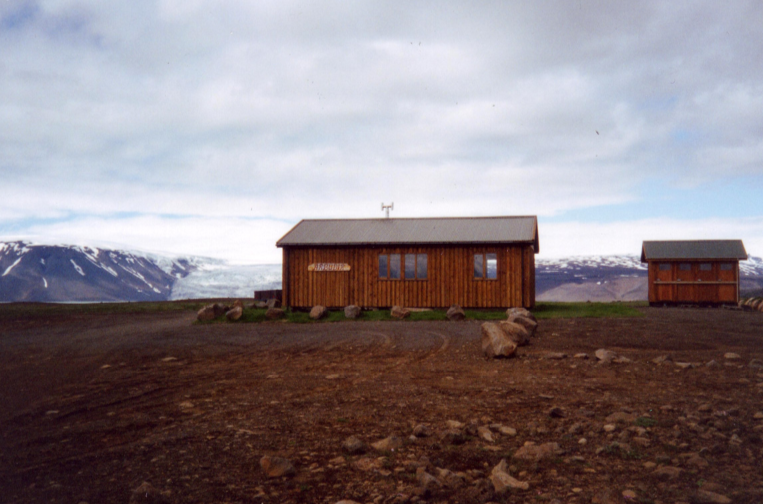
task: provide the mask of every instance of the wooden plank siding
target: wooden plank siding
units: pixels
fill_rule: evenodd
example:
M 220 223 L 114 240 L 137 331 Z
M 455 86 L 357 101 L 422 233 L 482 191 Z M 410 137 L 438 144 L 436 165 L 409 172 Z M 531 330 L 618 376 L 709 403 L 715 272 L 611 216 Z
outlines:
M 739 299 L 739 261 L 726 259 L 722 260 L 689 260 L 685 259 L 676 261 L 658 260 L 648 262 L 648 297 L 650 304 L 736 304 Z M 661 264 L 668 265 L 670 269 L 660 269 Z M 710 269 L 702 269 L 701 264 L 710 265 Z M 681 264 L 689 266 L 682 268 Z M 724 264 L 730 266 L 724 268 Z
M 531 244 L 495 246 L 390 246 L 368 247 L 356 246 L 334 247 L 283 247 L 283 305 L 304 309 L 319 304 L 337 309 L 354 303 L 362 307 L 389 307 L 396 305 L 411 307 L 444 308 L 457 304 L 465 308 L 503 308 L 515 306 L 535 307 L 535 253 Z M 427 254 L 427 279 L 379 279 L 378 258 L 380 254 L 401 254 L 401 278 L 405 269 L 405 254 Z M 497 279 L 474 279 L 474 254 L 496 253 L 497 259 Z M 349 271 L 308 271 L 309 265 L 318 263 L 349 264 Z

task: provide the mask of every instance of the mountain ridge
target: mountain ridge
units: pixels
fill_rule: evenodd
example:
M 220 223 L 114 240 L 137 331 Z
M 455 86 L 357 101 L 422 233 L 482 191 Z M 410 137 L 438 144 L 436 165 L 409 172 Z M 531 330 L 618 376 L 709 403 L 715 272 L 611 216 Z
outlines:
M 22 241 L 0 242 L 0 302 L 34 301 L 44 302 L 160 301 L 165 300 L 232 297 L 249 298 L 257 290 L 279 289 L 281 285 L 281 264 L 233 265 L 221 259 L 193 256 L 171 256 L 153 253 L 76 245 L 40 245 Z M 536 258 L 536 297 L 538 301 L 634 301 L 647 299 L 646 281 L 647 268 L 636 255 L 591 255 L 563 258 Z M 741 288 L 743 292 L 756 292 L 763 289 L 763 258 L 753 257 L 740 264 Z

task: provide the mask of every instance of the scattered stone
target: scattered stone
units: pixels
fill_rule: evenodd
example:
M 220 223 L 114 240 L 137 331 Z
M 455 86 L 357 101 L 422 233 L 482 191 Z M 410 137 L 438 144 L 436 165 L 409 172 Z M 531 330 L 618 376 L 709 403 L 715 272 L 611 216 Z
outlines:
M 549 352 L 545 354 L 545 358 L 551 360 L 561 360 L 567 358 L 567 354 L 562 352 Z
M 315 305 L 317 306 L 312 307 L 311 312 L 310 310 L 309 317 L 313 320 L 318 320 L 324 317 L 328 313 L 328 309 L 324 306 L 320 305 Z
M 502 434 L 507 435 L 512 437 L 517 435 L 517 430 L 514 428 L 508 426 L 504 426 L 502 425 L 498 427 L 498 431 Z
M 446 426 L 450 429 L 460 429 L 464 428 L 465 424 L 459 421 L 455 420 L 447 420 L 446 422 Z
M 413 432 L 413 436 L 417 437 L 426 437 L 430 436 L 430 430 L 428 426 L 424 424 L 419 424 L 414 427 Z
M 699 489 L 696 494 L 692 500 L 693 504 L 731 504 L 732 500 L 724 495 L 706 490 Z
M 134 489 L 129 500 L 129 504 L 165 504 L 169 502 L 167 495 L 156 488 L 148 482 L 143 482 L 141 485 Z
M 644 469 L 649 470 L 651 470 L 657 467 L 657 464 L 654 462 L 648 461 L 643 464 Z
M 550 442 L 539 445 L 535 445 L 533 442 L 528 442 L 514 453 L 513 457 L 520 460 L 539 461 L 563 453 L 563 451 L 557 442 Z
M 518 346 L 524 346 L 529 344 L 529 334 L 523 325 L 508 321 L 501 321 L 499 325 L 509 339 L 514 342 Z
M 344 312 L 345 318 L 351 319 L 355 319 L 359 317 L 361 313 L 361 309 L 359 306 L 355 305 L 350 305 L 344 308 Z
M 392 307 L 390 314 L 393 318 L 402 319 L 406 318 L 410 316 L 410 310 L 397 305 Z
M 587 439 L 583 437 L 578 440 L 578 444 L 582 446 L 586 445 L 587 443 Z
M 516 343 L 510 339 L 497 323 L 490 322 L 486 322 L 481 325 L 482 341 L 482 349 L 485 355 L 490 358 L 511 357 L 515 354 L 517 347 Z
M 233 308 L 225 313 L 225 316 L 228 321 L 234 321 L 238 320 L 242 317 L 243 313 L 243 306 L 234 306 Z
M 346 438 L 342 444 L 342 450 L 347 453 L 353 455 L 361 454 L 366 452 L 366 447 L 365 443 L 355 436 L 351 436 Z
M 633 423 L 637 419 L 637 415 L 620 411 L 613 413 L 606 417 L 606 422 L 611 423 Z
M 615 429 L 616 431 L 616 425 L 612 424 L 606 424 L 603 426 L 603 430 L 606 432 L 613 432 Z
M 709 466 L 709 463 L 703 458 L 700 455 L 696 454 L 686 460 L 685 464 L 698 468 L 705 468 Z
M 760 412 L 756 412 L 753 417 L 755 419 L 763 419 L 763 411 L 758 411 Z
M 715 360 L 710 360 L 704 365 L 707 367 L 715 367 L 719 365 L 717 361 Z
M 265 307 L 269 309 L 272 308 L 280 308 L 282 305 L 280 300 L 276 298 L 271 298 L 266 301 L 265 306 Z
M 525 308 L 521 307 L 515 307 L 507 309 L 506 314 L 507 318 L 511 317 L 516 315 L 528 318 L 533 321 L 537 322 L 537 320 L 531 312 Z
M 461 321 L 466 318 L 465 313 L 462 308 L 458 305 L 453 305 L 448 309 L 446 314 L 447 318 L 451 321 Z
M 757 359 L 751 359 L 748 365 L 750 368 L 763 369 L 763 360 Z
M 595 351 L 595 355 L 600 363 L 608 364 L 612 362 L 613 360 L 617 358 L 617 354 L 611 351 L 602 348 Z
M 652 473 L 653 475 L 663 479 L 670 479 L 670 480 L 678 478 L 683 471 L 682 469 L 677 467 L 671 466 L 660 466 Z
M 477 432 L 480 438 L 486 441 L 491 443 L 495 443 L 495 438 L 492 432 L 489 427 L 483 426 L 477 427 Z
M 741 356 L 739 354 L 731 352 L 728 352 L 724 354 L 724 358 L 728 360 L 736 360 L 741 359 Z
M 266 318 L 270 320 L 274 320 L 283 318 L 285 315 L 285 313 L 283 309 L 274 307 L 269 307 L 271 308 L 268 308 L 265 314 Z
M 260 460 L 260 465 L 263 470 L 271 478 L 294 475 L 296 472 L 294 467 L 289 460 L 281 457 L 272 456 L 263 456 Z
M 628 500 L 632 500 L 636 498 L 637 496 L 636 492 L 632 490 L 629 489 L 622 491 L 622 495 L 624 499 Z
M 566 417 L 564 412 L 561 408 L 557 407 L 552 407 L 547 411 L 547 415 L 552 418 L 562 418 Z
M 458 429 L 448 429 L 442 433 L 442 440 L 447 443 L 454 445 L 458 445 L 462 444 L 466 442 L 466 437 L 462 431 Z
M 662 355 L 655 358 L 650 361 L 656 364 L 660 364 L 673 361 L 672 357 L 669 355 Z
M 169 362 L 176 361 L 177 359 L 177 358 L 173 356 L 169 356 L 162 359 L 160 360 L 163 362 Z
M 585 360 L 589 358 L 589 355 L 586 353 L 576 353 L 573 357 L 577 359 L 581 359 Z
M 399 449 L 403 444 L 403 440 L 396 436 L 392 435 L 377 442 L 371 445 L 375 450 L 380 451 L 393 451 Z
M 514 489 L 529 490 L 529 483 L 518 480 L 509 475 L 507 464 L 505 459 L 502 459 L 500 463 L 494 467 L 489 478 L 493 486 L 496 493 L 501 494 L 510 489 Z
M 676 361 L 675 366 L 681 369 L 690 369 L 695 367 L 693 363 L 687 362 L 677 362 Z

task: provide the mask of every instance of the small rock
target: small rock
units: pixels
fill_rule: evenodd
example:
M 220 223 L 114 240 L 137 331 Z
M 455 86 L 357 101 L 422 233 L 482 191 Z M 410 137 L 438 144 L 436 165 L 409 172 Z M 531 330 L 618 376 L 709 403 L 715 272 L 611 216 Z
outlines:
M 602 348 L 595 351 L 595 355 L 599 362 L 606 364 L 610 363 L 618 357 L 616 353 Z
M 263 470 L 271 478 L 294 475 L 296 472 L 294 467 L 289 460 L 281 457 L 272 456 L 263 456 L 260 460 L 260 465 Z
M 496 493 L 501 494 L 510 489 L 514 489 L 529 490 L 529 483 L 518 480 L 509 475 L 506 461 L 504 458 L 499 464 L 495 466 L 491 472 L 490 480 L 494 487 Z
M 613 413 L 606 417 L 606 422 L 611 423 L 633 423 L 637 419 L 637 415 L 624 412 L 620 411 L 622 412 L 617 412 Z
M 280 308 L 281 306 L 281 302 L 279 299 L 275 298 L 270 298 L 272 299 L 268 299 L 265 303 L 265 307 L 269 309 L 272 308 Z
M 399 449 L 403 444 L 403 440 L 397 436 L 391 435 L 391 436 L 371 444 L 374 449 L 378 451 L 393 451 Z
M 498 427 L 498 431 L 502 434 L 507 435 L 512 437 L 517 435 L 517 430 L 514 428 L 507 426 L 502 426 L 502 425 Z
M 669 355 L 662 355 L 652 359 L 653 363 L 657 364 L 661 364 L 667 362 L 672 362 L 672 357 Z
M 521 307 L 515 307 L 507 309 L 506 314 L 507 318 L 517 315 L 528 318 L 533 321 L 537 322 L 537 320 L 531 312 L 525 308 Z
M 693 504 L 731 504 L 732 500 L 724 495 L 706 490 L 699 489 L 697 492 L 693 500 Z
M 584 360 L 589 358 L 589 355 L 586 353 L 576 353 L 574 356 L 574 358 L 578 359 L 582 359 Z
M 545 354 L 545 358 L 551 360 L 561 360 L 567 358 L 567 354 L 566 353 L 558 352 L 549 352 Z
M 286 315 L 283 309 L 275 307 L 271 307 L 266 310 L 265 317 L 270 320 L 274 320 L 283 318 Z
M 755 413 L 753 417 L 755 419 L 763 419 L 763 411 L 759 411 Z
M 681 369 L 690 369 L 695 367 L 694 364 L 693 364 L 689 362 L 677 362 L 676 361 L 675 366 Z
M 140 486 L 134 489 L 129 500 L 129 504 L 167 504 L 169 501 L 165 494 L 157 489 L 147 482 L 143 482 Z
M 676 479 L 684 471 L 678 467 L 670 466 L 663 466 L 657 468 L 652 474 L 660 478 L 667 479 Z
M 613 432 L 615 429 L 616 431 L 616 425 L 612 424 L 606 424 L 603 426 L 603 430 L 606 432 Z
M 430 434 L 430 430 L 428 426 L 424 424 L 419 424 L 414 427 L 413 432 L 413 436 L 418 437 L 428 437 Z
M 624 490 L 622 493 L 623 498 L 627 500 L 631 500 L 635 499 L 637 495 L 635 491 L 628 489 L 629 490 Z
M 728 360 L 736 360 L 741 359 L 741 356 L 739 354 L 731 352 L 728 352 L 724 354 L 724 358 Z
M 513 457 L 520 460 L 539 461 L 545 459 L 550 458 L 563 452 L 558 443 L 554 442 L 550 442 L 539 445 L 531 444 L 526 444 L 518 449 L 514 454 Z
M 353 455 L 365 453 L 366 449 L 365 443 L 355 436 L 350 436 L 343 441 L 342 446 L 342 450 L 347 453 Z
M 233 308 L 225 313 L 225 316 L 228 321 L 237 321 L 242 317 L 243 313 L 243 306 L 234 306 Z
M 464 428 L 465 424 L 459 421 L 455 420 L 447 420 L 446 423 L 447 428 L 452 429 L 460 429 Z
M 687 459 L 685 463 L 690 466 L 701 468 L 705 468 L 709 466 L 709 463 L 703 458 L 697 454 L 696 454 L 691 457 Z
M 509 322 L 518 324 L 524 327 L 527 332 L 529 337 L 532 338 L 535 334 L 537 329 L 538 323 L 534 320 L 528 317 L 523 316 L 519 315 L 512 315 L 507 318 Z
M 480 438 L 488 442 L 493 443 L 495 442 L 495 438 L 492 432 L 489 427 L 481 426 L 477 428 L 477 432 Z
M 751 368 L 759 369 L 763 369 L 763 360 L 757 359 L 751 359 L 748 365 Z
M 564 412 L 561 408 L 557 407 L 553 407 L 547 411 L 547 415 L 552 418 L 564 418 L 565 416 Z

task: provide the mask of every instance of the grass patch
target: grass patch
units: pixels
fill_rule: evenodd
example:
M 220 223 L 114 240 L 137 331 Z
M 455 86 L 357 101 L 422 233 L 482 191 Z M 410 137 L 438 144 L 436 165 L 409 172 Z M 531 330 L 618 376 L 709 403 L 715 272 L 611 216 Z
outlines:
M 635 425 L 646 428 L 647 427 L 651 427 L 657 424 L 657 420 L 653 418 L 649 417 L 638 417 L 635 421 Z
M 639 317 L 644 314 L 635 308 L 639 307 L 644 307 L 648 306 L 648 302 L 608 303 L 591 303 L 585 302 L 577 303 L 543 302 L 537 304 L 532 311 L 533 315 L 538 319 L 565 318 L 605 318 L 628 317 Z

